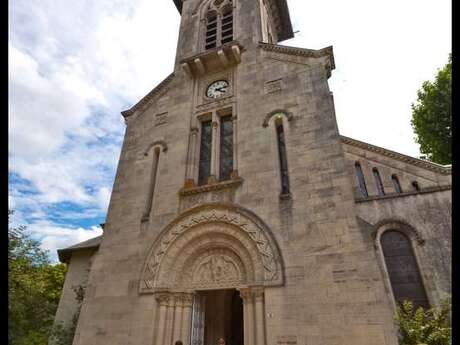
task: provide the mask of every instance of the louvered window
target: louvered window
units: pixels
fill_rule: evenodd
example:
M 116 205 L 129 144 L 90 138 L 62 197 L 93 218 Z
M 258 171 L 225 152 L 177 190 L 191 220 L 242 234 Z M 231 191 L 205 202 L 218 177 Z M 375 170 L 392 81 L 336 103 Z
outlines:
M 412 301 L 415 307 L 421 306 L 425 308 L 429 307 L 429 304 L 426 293 L 410 240 L 406 235 L 399 231 L 393 230 L 388 230 L 381 235 L 380 241 L 394 297 L 398 304 L 402 303 L 406 300 Z
M 206 50 L 210 49 L 215 48 L 217 44 L 217 40 L 218 18 L 216 13 L 214 12 L 213 12 L 209 14 L 208 15 L 206 23 L 206 39 L 205 46 Z
M 228 7 L 223 13 L 221 21 L 221 44 L 224 44 L 232 41 L 233 39 L 233 11 L 231 7 Z

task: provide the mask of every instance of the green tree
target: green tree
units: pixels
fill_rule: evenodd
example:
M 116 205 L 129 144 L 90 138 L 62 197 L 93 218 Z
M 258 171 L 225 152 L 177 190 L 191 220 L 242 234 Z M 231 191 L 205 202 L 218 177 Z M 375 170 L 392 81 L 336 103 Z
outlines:
M 451 164 L 452 126 L 451 96 L 452 64 L 452 58 L 449 54 L 448 62 L 443 68 L 439 70 L 434 82 L 426 81 L 422 84 L 422 88 L 417 93 L 418 98 L 416 104 L 412 104 L 412 126 L 416 135 L 416 142 L 420 144 L 420 150 L 425 156 L 423 157 L 440 164 Z
M 443 301 L 440 307 L 424 310 L 421 306 L 414 312 L 413 304 L 407 300 L 399 307 L 395 318 L 396 318 L 399 328 L 399 345 L 452 345 L 451 324 L 451 304 L 450 299 Z
M 8 325 L 9 345 L 47 345 L 64 281 L 66 266 L 61 264 L 51 265 L 46 252 L 40 248 L 40 243 L 29 236 L 24 226 L 13 227 L 10 222 L 13 212 L 9 211 L 8 244 L 9 285 Z

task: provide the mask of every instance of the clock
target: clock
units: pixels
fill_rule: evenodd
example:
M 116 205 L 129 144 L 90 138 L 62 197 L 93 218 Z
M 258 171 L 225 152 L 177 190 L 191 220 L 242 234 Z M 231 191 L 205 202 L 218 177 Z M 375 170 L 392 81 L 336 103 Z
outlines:
M 223 96 L 228 93 L 229 89 L 229 82 L 225 80 L 218 80 L 209 85 L 206 92 L 206 96 L 209 98 L 218 98 Z

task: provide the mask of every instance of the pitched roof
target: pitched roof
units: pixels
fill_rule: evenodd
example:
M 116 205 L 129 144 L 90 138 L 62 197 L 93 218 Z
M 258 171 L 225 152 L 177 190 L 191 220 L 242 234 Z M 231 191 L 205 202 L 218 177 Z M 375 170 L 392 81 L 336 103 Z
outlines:
M 286 0 L 269 0 L 270 8 L 274 11 L 275 17 L 279 20 L 275 20 L 278 24 L 277 30 L 278 38 L 280 42 L 294 37 L 294 35 L 290 17 L 288 6 Z M 183 0 L 173 0 L 179 13 L 182 13 Z
M 153 89 L 145 96 L 133 106 L 129 109 L 121 112 L 122 116 L 126 118 L 134 114 L 134 112 L 140 109 L 150 102 L 153 98 L 159 94 L 172 80 L 174 76 L 174 73 L 169 74 L 164 80 Z
M 57 249 L 59 260 L 62 262 L 68 263 L 73 252 L 79 250 L 90 249 L 95 248 L 93 249 L 98 249 L 101 242 L 102 242 L 102 238 L 103 234 L 94 238 L 88 240 L 69 247 L 62 249 Z
M 432 162 L 425 160 L 420 159 L 409 156 L 387 149 L 364 142 L 341 135 L 341 139 L 343 143 L 377 153 L 397 160 L 417 166 L 443 175 L 447 175 L 451 174 L 451 166 L 445 166 Z

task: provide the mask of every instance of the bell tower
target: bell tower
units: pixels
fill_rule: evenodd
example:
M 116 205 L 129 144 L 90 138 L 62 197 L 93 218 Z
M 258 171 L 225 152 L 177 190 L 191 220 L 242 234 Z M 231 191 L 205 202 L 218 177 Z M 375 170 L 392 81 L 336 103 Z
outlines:
M 293 32 L 286 0 L 257 0 L 253 1 L 243 0 L 173 0 L 181 16 L 181 23 L 176 58 L 176 68 L 179 68 L 183 61 L 189 57 L 214 52 L 223 51 L 234 46 L 243 47 L 248 50 L 256 47 L 259 42 L 270 43 L 274 44 L 293 37 Z

